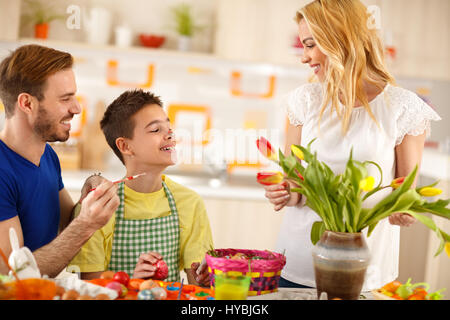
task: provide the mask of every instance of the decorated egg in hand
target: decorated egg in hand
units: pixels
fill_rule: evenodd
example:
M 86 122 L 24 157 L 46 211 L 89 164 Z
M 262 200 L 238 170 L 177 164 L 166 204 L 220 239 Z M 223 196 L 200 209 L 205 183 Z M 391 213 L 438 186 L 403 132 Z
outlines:
M 167 265 L 164 260 L 159 260 L 152 266 L 155 266 L 157 268 L 153 277 L 152 277 L 153 279 L 162 280 L 166 279 L 168 276 L 168 269 Z

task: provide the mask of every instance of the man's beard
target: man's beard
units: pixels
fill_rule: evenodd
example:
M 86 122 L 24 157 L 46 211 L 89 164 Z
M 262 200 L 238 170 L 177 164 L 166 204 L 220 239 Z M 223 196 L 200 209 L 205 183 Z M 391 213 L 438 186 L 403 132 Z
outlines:
M 41 136 L 44 141 L 49 142 L 54 142 L 58 141 L 62 142 L 67 141 L 70 136 L 69 131 L 62 133 L 58 133 L 57 127 L 59 123 L 52 123 L 49 114 L 43 105 L 39 103 L 39 106 L 37 118 L 33 128 L 35 133 L 40 136 Z

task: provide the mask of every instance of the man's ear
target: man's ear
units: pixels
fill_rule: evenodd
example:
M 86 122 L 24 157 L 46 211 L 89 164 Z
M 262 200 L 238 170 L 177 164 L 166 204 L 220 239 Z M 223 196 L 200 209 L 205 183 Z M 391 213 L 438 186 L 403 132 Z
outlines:
M 21 93 L 18 95 L 17 102 L 17 108 L 21 110 L 23 112 L 27 114 L 31 114 L 37 103 L 37 99 L 31 95 L 27 93 Z
M 115 142 L 117 147 L 124 157 L 125 156 L 133 156 L 133 153 L 130 147 L 126 138 L 120 137 L 118 138 L 117 138 Z

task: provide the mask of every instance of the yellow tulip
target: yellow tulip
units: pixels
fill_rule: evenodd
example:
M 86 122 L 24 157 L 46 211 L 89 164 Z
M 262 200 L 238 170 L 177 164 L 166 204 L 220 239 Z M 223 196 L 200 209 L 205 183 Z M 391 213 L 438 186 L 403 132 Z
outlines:
M 446 242 L 445 247 L 445 251 L 447 254 L 449 258 L 450 256 L 450 242 Z
M 429 187 L 426 187 L 419 189 L 419 194 L 423 196 L 428 197 L 436 196 L 442 193 L 442 190 L 437 188 Z
M 367 192 L 368 191 L 372 190 L 374 187 L 375 181 L 374 177 L 370 176 L 360 181 L 359 185 L 360 189 Z
M 301 149 L 295 145 L 291 145 L 291 150 L 296 157 L 302 160 L 304 160 L 304 155 Z
M 271 185 L 278 184 L 282 182 L 284 178 L 283 174 L 280 172 L 258 172 L 257 175 L 257 182 L 264 185 Z

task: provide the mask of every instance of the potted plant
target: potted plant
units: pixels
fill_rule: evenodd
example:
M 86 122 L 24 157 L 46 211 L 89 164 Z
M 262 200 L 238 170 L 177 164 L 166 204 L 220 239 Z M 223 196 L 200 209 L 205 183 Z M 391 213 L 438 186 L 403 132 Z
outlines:
M 286 180 L 294 182 L 297 187 L 290 189 L 306 197 L 306 205 L 319 215 L 321 220 L 313 224 L 311 232 L 311 240 L 315 246 L 313 250 L 313 258 L 318 296 L 323 291 L 327 292 L 329 299 L 336 297 L 350 299 L 358 299 L 364 280 L 365 272 L 369 262 L 369 252 L 362 231 L 368 227 L 368 238 L 379 221 L 396 212 L 408 213 L 436 233 L 441 242 L 436 254 L 440 254 L 446 245 L 450 246 L 450 236 L 438 227 L 432 219 L 422 213 L 428 213 L 450 219 L 449 199 L 430 202 L 425 198 L 440 194 L 442 190 L 435 188 L 436 182 L 427 186 L 411 189 L 418 170 L 417 166 L 408 176 L 395 179 L 388 186 L 382 186 L 381 182 L 375 187 L 375 179 L 368 175 L 367 166 L 372 165 L 377 167 L 382 178 L 382 171 L 377 163 L 369 161 L 361 162 L 353 159 L 351 151 L 345 170 L 342 174 L 335 174 L 325 163 L 318 160 L 316 153 L 312 153 L 310 147 L 314 140 L 309 143 L 306 148 L 299 145 L 291 145 L 291 155 L 285 157 L 281 151 L 277 154 L 265 138 L 257 139 L 258 148 L 262 154 L 279 165 L 285 172 L 268 172 L 258 173 L 257 181 L 262 184 L 276 184 Z M 391 192 L 371 208 L 363 208 L 363 202 L 377 192 L 386 188 L 393 188 Z M 301 161 L 307 162 L 307 167 L 303 166 Z
M 35 0 L 25 0 L 25 3 L 28 9 L 29 13 L 23 15 L 22 18 L 25 23 L 33 23 L 34 27 L 34 32 L 35 38 L 46 39 L 48 38 L 49 24 L 52 21 L 65 18 L 65 16 L 56 13 L 52 7 L 39 1 Z
M 195 24 L 193 16 L 191 11 L 192 7 L 188 4 L 182 3 L 169 8 L 174 21 L 173 29 L 177 32 L 179 36 L 178 41 L 178 49 L 181 51 L 187 51 L 190 49 L 190 45 L 192 37 L 196 31 L 201 29 L 201 27 Z

